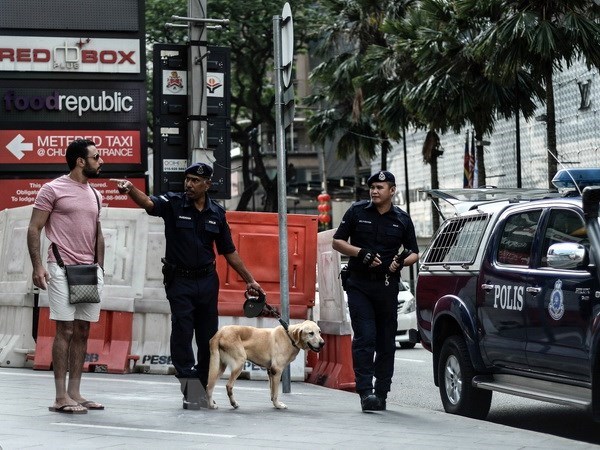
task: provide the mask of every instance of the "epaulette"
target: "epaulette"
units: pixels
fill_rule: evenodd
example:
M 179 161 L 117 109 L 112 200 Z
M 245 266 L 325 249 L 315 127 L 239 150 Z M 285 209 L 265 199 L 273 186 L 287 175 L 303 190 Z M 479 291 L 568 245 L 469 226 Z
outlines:
M 365 206 L 369 204 L 370 202 L 370 200 L 358 200 L 351 204 L 352 207 Z
M 225 207 L 221 204 L 215 200 L 211 199 L 210 200 L 212 203 L 213 204 L 219 208 L 223 211 L 226 211 Z

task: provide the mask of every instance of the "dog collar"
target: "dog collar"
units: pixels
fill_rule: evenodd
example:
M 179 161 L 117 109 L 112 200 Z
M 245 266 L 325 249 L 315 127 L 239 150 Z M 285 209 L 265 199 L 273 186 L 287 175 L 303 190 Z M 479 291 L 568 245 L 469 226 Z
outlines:
M 289 326 L 290 325 L 286 322 L 280 317 L 278 319 L 280 323 L 284 329 L 293 347 L 300 349 L 295 343 L 290 335 L 288 330 Z

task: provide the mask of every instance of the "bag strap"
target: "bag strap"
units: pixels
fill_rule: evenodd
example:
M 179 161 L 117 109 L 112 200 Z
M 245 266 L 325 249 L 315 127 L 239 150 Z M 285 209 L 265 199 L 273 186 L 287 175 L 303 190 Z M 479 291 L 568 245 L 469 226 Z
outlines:
M 59 267 L 64 268 L 64 263 L 58 251 L 57 247 L 55 243 L 52 243 L 51 246 L 52 246 L 52 250 L 56 259 L 56 261 Z
M 53 253 L 56 259 L 56 261 L 59 267 L 64 268 L 64 263 L 58 251 L 57 245 L 54 242 L 51 244 Z M 97 254 L 98 232 L 98 225 L 96 229 L 94 252 L 94 264 L 98 263 L 97 262 Z M 98 224 L 100 217 L 99 218 L 100 210 L 100 204 L 98 195 L 95 189 L 91 186 L 90 186 L 95 196 L 97 202 L 98 210 L 98 217 L 97 224 Z
M 95 239 L 94 250 L 94 263 L 95 265 L 98 261 L 97 255 L 98 237 L 98 233 L 99 227 L 98 225 L 100 221 L 100 205 L 99 198 L 98 194 L 94 188 L 90 185 L 91 188 L 96 198 L 98 210 L 98 213 Z

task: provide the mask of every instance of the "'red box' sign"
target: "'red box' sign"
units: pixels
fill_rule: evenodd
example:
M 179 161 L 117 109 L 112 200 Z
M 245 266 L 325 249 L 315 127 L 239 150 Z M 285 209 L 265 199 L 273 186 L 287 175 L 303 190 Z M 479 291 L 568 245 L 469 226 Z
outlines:
M 83 138 L 94 141 L 105 164 L 141 164 L 141 153 L 140 134 L 139 130 L 114 130 L 110 131 L 102 130 L 0 130 L 0 164 L 64 164 L 66 149 L 69 143 L 76 138 Z
M 6 180 L 0 180 L 0 190 L 4 194 L 0 196 L 0 210 L 33 204 L 36 196 L 42 185 L 52 179 L 8 179 Z M 103 207 L 121 207 L 134 208 L 138 206 L 130 199 L 128 195 L 119 193 L 115 182 L 111 182 L 108 178 L 99 178 L 90 180 L 90 184 L 100 192 L 102 196 L 102 203 Z M 146 180 L 143 178 L 128 178 L 136 187 L 146 193 Z

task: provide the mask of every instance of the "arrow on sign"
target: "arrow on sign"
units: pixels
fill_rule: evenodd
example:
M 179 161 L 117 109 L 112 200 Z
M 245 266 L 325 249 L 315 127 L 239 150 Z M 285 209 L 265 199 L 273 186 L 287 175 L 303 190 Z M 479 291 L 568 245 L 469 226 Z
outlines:
M 5 146 L 16 158 L 20 160 L 25 156 L 24 152 L 33 150 L 33 143 L 24 143 L 24 138 L 20 133 L 12 140 Z

